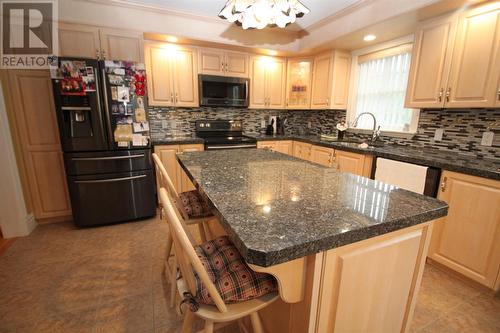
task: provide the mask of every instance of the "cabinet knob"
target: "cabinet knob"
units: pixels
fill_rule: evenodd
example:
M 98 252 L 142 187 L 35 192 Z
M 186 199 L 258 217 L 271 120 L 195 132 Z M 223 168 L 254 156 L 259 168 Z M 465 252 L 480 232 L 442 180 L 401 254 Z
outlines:
M 444 177 L 443 180 L 440 185 L 440 188 L 442 192 L 445 192 L 447 183 L 447 177 Z

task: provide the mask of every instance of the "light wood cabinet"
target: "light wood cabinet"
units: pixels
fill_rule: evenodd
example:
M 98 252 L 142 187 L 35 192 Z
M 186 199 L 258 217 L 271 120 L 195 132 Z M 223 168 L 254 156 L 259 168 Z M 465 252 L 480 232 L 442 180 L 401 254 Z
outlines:
M 347 108 L 351 63 L 351 55 L 347 53 L 335 50 L 333 53 L 331 52 L 317 56 L 314 60 L 312 86 L 311 109 L 345 109 Z
M 190 191 L 195 189 L 195 188 L 192 182 L 182 167 L 179 165 L 180 174 L 181 182 L 180 187 L 181 185 L 181 192 L 185 192 Z M 186 145 L 180 145 L 179 148 L 179 153 L 202 151 L 204 150 L 204 145 L 202 144 L 190 144 Z
M 448 203 L 449 207 L 448 215 L 436 222 L 434 235 L 432 241 L 429 256 L 436 261 L 492 289 L 500 287 L 499 283 L 495 284 L 500 268 L 500 181 L 491 180 L 453 172 L 443 171 L 441 179 L 441 187 L 437 197 Z
M 425 258 L 429 245 L 432 229 L 430 222 L 414 227 L 405 229 L 338 248 L 326 251 L 322 256 L 323 260 L 321 280 L 318 293 L 318 304 L 311 317 L 315 324 L 309 332 L 403 332 L 409 331 L 425 264 Z
M 197 59 L 197 53 L 194 48 L 184 47 L 175 45 L 154 43 L 146 43 L 145 50 L 145 60 L 148 79 L 148 97 L 149 105 L 156 106 L 164 106 L 197 107 L 199 104 L 198 96 Z
M 340 172 L 349 173 L 365 177 L 370 178 L 371 174 L 372 166 L 373 156 L 369 155 L 361 154 L 338 150 L 335 150 L 335 161 L 337 168 Z
M 68 57 L 99 58 L 101 49 L 100 43 L 99 28 L 94 26 L 81 25 L 77 24 L 70 24 L 62 22 L 59 22 L 58 27 L 59 49 L 59 56 Z
M 496 104 L 500 72 L 500 66 L 496 65 L 500 54 L 500 3 L 481 5 L 465 11 L 459 15 L 454 14 L 423 22 L 417 30 L 415 46 L 412 55 L 412 60 L 405 103 L 405 107 L 422 108 L 492 107 Z
M 281 141 L 259 141 L 257 144 L 257 148 L 260 148 L 267 149 L 289 155 L 293 155 L 293 141 L 289 140 L 285 140 Z
M 199 73 L 213 75 L 217 75 L 243 77 L 248 77 L 249 59 L 248 54 L 240 52 L 229 51 L 218 49 L 209 49 L 203 48 L 199 50 Z
M 310 160 L 311 162 L 319 164 L 326 167 L 332 167 L 335 158 L 334 149 L 325 147 L 317 146 L 313 145 L 311 149 L 311 153 Z
M 159 145 L 154 147 L 154 152 L 158 155 L 164 166 L 175 188 L 179 192 L 185 192 L 195 189 L 191 181 L 182 168 L 179 163 L 176 155 L 179 153 L 194 151 L 203 151 L 204 147 L 203 144 L 188 144 L 184 145 Z
M 11 124 L 25 197 L 29 211 L 34 213 L 35 218 L 40 221 L 71 219 L 71 206 L 68 193 L 62 153 L 60 145 L 59 136 L 52 91 L 52 84 L 48 71 L 38 70 L 13 70 L 4 72 L 4 86 L 8 112 Z
M 446 93 L 446 106 L 451 108 L 472 107 L 487 107 L 494 106 L 497 98 L 497 87 L 500 70 L 495 66 L 500 54 L 500 1 L 494 5 L 487 5 L 471 9 L 461 14 L 457 31 L 457 36 L 454 47 L 453 58 L 448 87 Z
M 250 63 L 250 74 L 251 78 L 250 83 L 250 108 L 267 108 L 280 109 L 285 107 L 286 66 L 286 60 L 280 58 L 264 57 L 252 57 Z
M 292 109 L 309 109 L 311 104 L 312 76 L 313 60 L 308 58 L 303 59 L 289 59 L 287 66 L 287 78 L 286 101 L 287 108 Z
M 144 62 L 144 52 L 143 33 L 141 32 L 118 29 L 100 28 L 100 42 L 102 55 L 104 59 L 130 61 L 142 63 Z
M 70 57 L 95 58 L 114 60 L 121 60 L 139 62 L 144 62 L 143 32 L 118 29 L 103 28 L 94 26 L 60 22 L 58 27 L 59 43 L 59 56 Z
M 311 152 L 312 146 L 311 144 L 295 141 L 293 143 L 293 155 L 294 157 L 309 161 L 311 156 Z

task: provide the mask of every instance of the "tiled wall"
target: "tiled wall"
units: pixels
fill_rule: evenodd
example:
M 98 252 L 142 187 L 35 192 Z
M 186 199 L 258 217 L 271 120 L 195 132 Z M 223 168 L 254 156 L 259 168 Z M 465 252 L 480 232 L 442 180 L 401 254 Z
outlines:
M 381 139 L 388 142 L 419 147 L 430 147 L 479 157 L 494 158 L 500 158 L 500 109 L 444 110 L 422 110 L 420 114 L 418 133 L 411 138 L 399 138 L 383 136 Z M 270 115 L 280 115 L 288 118 L 287 132 L 293 134 L 313 134 L 332 133 L 336 123 L 345 119 L 345 111 L 329 110 L 288 110 L 261 110 L 226 108 L 180 108 L 176 109 L 158 108 L 153 108 L 149 110 L 153 139 L 162 137 L 166 135 L 191 135 L 194 130 L 194 121 L 198 119 L 237 119 L 243 121 L 244 128 L 247 133 L 259 133 L 261 120 Z M 480 146 L 482 134 L 489 126 L 495 134 L 495 139 L 492 147 Z M 444 128 L 443 141 L 435 142 L 433 138 L 436 128 Z M 350 132 L 347 136 L 356 137 L 364 137 Z M 310 122 L 311 128 L 307 129 Z M 167 125 L 164 129 L 162 125 Z

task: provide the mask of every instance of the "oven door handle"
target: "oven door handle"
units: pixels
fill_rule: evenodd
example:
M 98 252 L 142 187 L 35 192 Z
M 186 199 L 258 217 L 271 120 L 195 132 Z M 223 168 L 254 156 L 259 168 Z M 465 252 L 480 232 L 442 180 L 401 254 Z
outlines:
M 242 145 L 224 145 L 212 146 L 208 146 L 204 147 L 208 150 L 224 149 L 228 149 L 247 148 L 256 148 L 256 144 L 244 144 Z

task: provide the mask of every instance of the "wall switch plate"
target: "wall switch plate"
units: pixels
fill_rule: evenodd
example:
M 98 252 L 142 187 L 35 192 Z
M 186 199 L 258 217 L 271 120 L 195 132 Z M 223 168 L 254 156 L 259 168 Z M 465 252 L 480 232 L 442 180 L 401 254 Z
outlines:
M 161 123 L 162 129 L 164 129 L 168 128 L 168 124 L 167 120 L 162 120 Z
M 312 127 L 312 125 L 310 121 L 307 123 L 307 126 L 310 130 Z
M 494 132 L 490 131 L 489 131 L 483 133 L 481 143 L 482 146 L 492 146 L 494 138 Z
M 441 141 L 443 137 L 444 131 L 444 129 L 440 128 L 438 130 L 437 128 L 435 132 L 434 139 L 436 141 Z
M 263 118 L 263 120 L 261 120 L 261 128 L 265 128 L 266 126 L 266 122 Z

